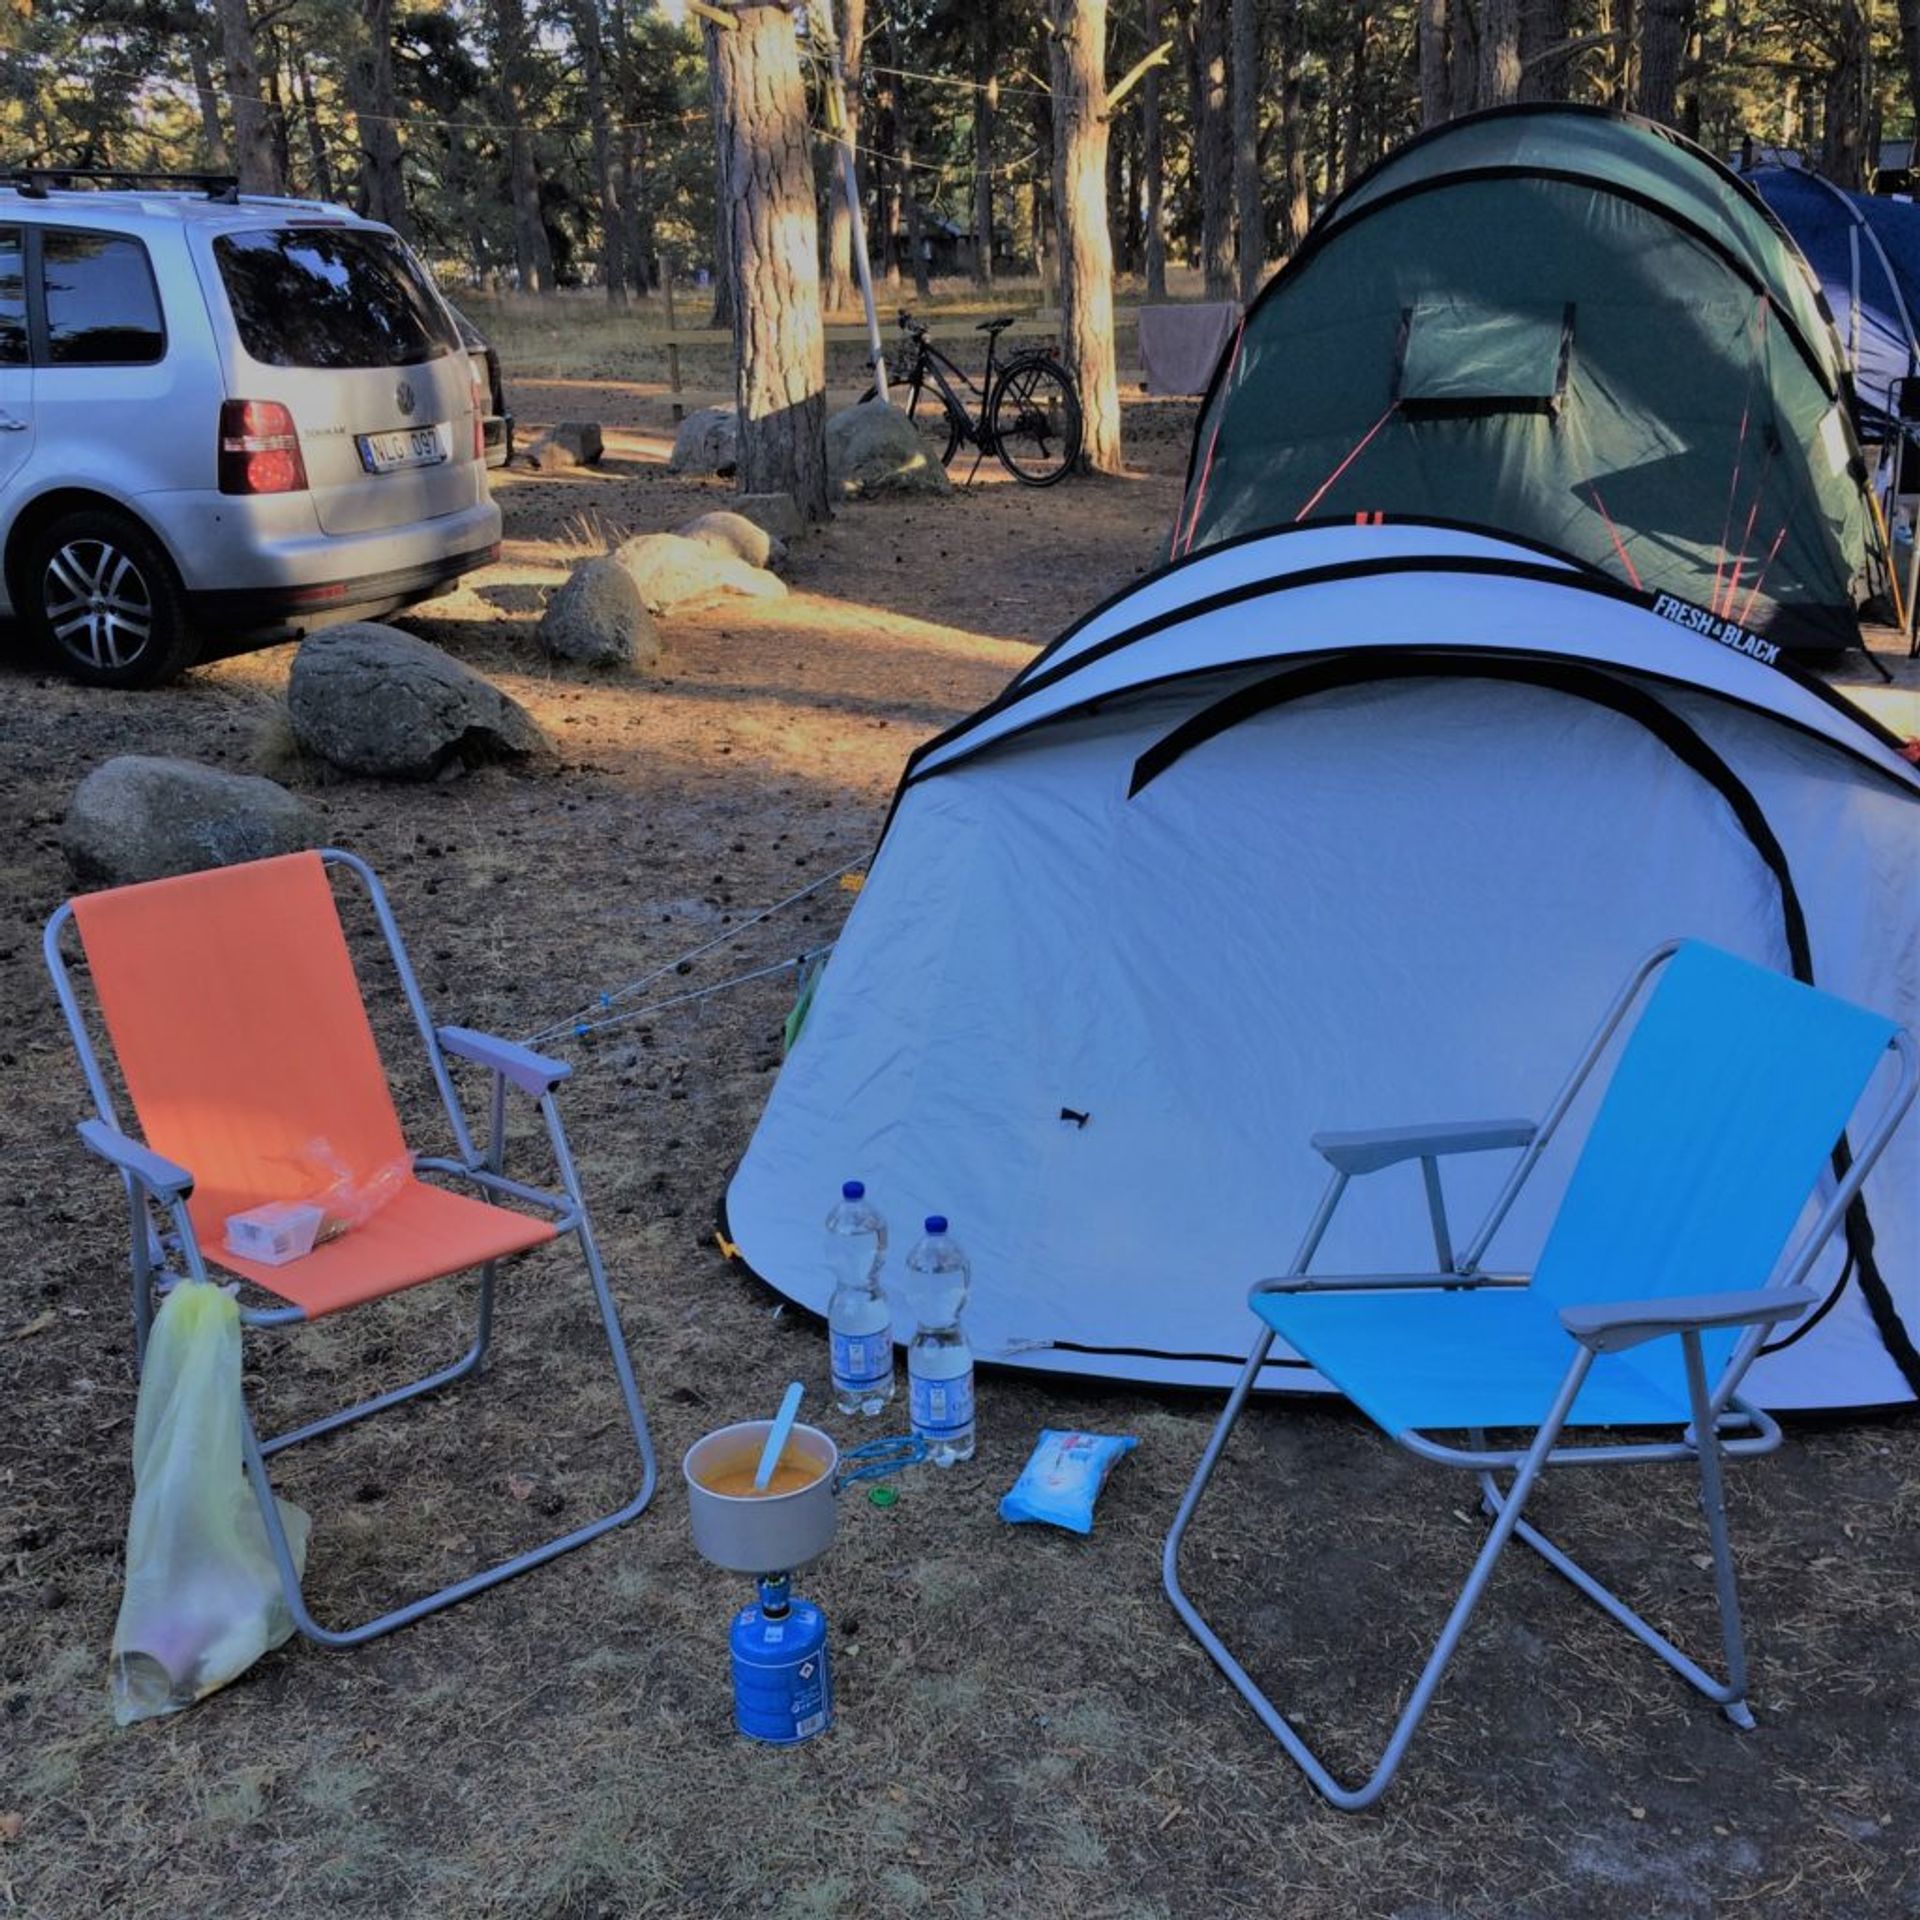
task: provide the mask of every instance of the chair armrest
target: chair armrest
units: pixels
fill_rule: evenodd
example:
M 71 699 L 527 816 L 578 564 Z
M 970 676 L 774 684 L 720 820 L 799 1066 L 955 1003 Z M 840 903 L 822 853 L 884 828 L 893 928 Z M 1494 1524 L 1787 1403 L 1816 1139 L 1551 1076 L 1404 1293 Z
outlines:
M 195 1182 L 190 1172 L 96 1118 L 78 1122 L 77 1131 L 89 1149 L 119 1168 L 157 1198 L 166 1202 L 190 1196 Z
M 1531 1284 L 1530 1274 L 1473 1272 L 1437 1272 L 1386 1274 L 1289 1275 L 1260 1280 L 1249 1291 L 1250 1304 L 1264 1296 L 1359 1292 L 1405 1292 L 1435 1290 L 1473 1290 L 1485 1288 L 1522 1288 Z
M 1570 1306 L 1560 1311 L 1560 1322 L 1575 1340 L 1597 1353 L 1617 1352 L 1661 1336 L 1710 1328 L 1771 1324 L 1800 1317 L 1818 1299 L 1813 1290 L 1803 1287 L 1769 1288 L 1657 1299 Z
M 445 1053 L 492 1070 L 535 1098 L 545 1096 L 553 1087 L 571 1076 L 571 1065 L 512 1042 L 464 1028 L 448 1026 L 437 1029 L 437 1041 Z
M 1338 1171 L 1351 1176 L 1364 1175 L 1404 1160 L 1526 1146 L 1533 1140 L 1537 1128 L 1529 1120 L 1509 1119 L 1439 1123 L 1423 1126 L 1347 1131 L 1322 1131 L 1311 1136 L 1310 1145 Z

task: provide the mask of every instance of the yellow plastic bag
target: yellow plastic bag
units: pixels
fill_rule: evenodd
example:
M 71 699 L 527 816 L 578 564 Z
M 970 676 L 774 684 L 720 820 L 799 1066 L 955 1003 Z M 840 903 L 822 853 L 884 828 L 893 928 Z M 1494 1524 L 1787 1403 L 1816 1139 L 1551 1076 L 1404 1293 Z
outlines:
M 111 1646 L 115 1721 L 123 1725 L 183 1708 L 231 1680 L 294 1631 L 264 1525 L 242 1464 L 241 1327 L 236 1302 L 228 1290 L 206 1282 L 185 1281 L 168 1294 L 153 1324 L 138 1393 L 134 1439 L 135 1492 L 128 1530 L 126 1587 Z M 310 1521 L 304 1511 L 282 1500 L 279 1505 L 297 1566 L 303 1567 Z

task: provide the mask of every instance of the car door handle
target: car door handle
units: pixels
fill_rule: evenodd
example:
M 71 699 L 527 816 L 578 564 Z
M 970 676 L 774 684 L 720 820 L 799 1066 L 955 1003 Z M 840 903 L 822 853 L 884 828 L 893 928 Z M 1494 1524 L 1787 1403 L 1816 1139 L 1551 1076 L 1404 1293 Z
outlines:
M 24 432 L 28 430 L 28 422 L 14 418 L 0 413 L 0 432 Z

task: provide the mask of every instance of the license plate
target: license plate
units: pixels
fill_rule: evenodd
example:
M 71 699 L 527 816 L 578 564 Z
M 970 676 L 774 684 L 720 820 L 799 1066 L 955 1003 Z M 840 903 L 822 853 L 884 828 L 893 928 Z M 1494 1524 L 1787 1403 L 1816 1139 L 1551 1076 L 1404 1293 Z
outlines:
M 357 436 L 357 442 L 363 466 L 367 472 L 376 474 L 443 463 L 448 455 L 437 426 Z

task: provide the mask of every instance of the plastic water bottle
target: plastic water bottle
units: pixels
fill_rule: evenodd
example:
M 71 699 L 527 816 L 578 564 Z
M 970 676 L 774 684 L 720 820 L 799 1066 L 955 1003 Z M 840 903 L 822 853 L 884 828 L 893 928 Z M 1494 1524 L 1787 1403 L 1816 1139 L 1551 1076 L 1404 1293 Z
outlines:
M 865 1198 L 864 1183 L 853 1179 L 843 1184 L 841 1199 L 825 1222 L 827 1261 L 833 1284 L 828 1307 L 831 1379 L 837 1407 L 844 1414 L 878 1415 L 894 1398 L 895 1390 L 891 1312 L 881 1281 L 888 1241 L 885 1219 Z
M 910 1422 L 914 1434 L 926 1442 L 930 1461 L 941 1468 L 971 1458 L 975 1449 L 973 1355 L 960 1321 L 970 1284 L 970 1268 L 963 1250 L 948 1236 L 946 1219 L 938 1214 L 925 1219 L 925 1236 L 908 1257 L 909 1290 L 919 1322 L 908 1351 Z

